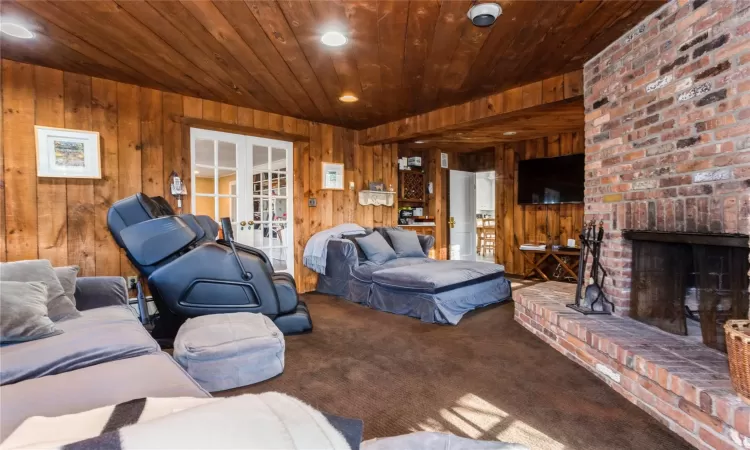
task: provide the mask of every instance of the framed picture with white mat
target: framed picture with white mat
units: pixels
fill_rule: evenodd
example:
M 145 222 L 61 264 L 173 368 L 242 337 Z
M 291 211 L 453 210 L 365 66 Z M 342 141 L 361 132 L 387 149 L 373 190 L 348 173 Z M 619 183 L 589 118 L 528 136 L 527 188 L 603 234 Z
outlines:
M 37 158 L 37 177 L 46 177 L 101 179 L 101 164 L 99 142 L 99 132 L 39 126 L 35 126 Z

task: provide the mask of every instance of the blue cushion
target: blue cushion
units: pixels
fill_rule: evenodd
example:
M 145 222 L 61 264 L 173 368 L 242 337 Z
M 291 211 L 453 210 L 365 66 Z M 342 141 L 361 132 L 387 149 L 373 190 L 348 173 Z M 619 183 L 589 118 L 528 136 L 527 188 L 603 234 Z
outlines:
M 382 264 L 393 259 L 398 258 L 396 254 L 380 233 L 373 233 L 365 237 L 356 237 L 355 239 L 361 248 L 366 255 L 368 260 L 376 264 Z
M 407 257 L 422 257 L 426 256 L 421 246 L 416 232 L 411 230 L 397 229 L 390 229 L 386 231 L 398 258 Z

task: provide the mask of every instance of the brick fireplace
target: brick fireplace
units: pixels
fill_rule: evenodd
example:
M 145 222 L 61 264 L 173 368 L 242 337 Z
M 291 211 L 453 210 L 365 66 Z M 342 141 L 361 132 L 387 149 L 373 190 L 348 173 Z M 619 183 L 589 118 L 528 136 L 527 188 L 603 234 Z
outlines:
M 573 300 L 574 287 L 546 283 L 514 293 L 517 321 L 565 355 L 592 371 L 614 389 L 698 448 L 750 448 L 750 406 L 742 402 L 731 387 L 720 327 L 728 317 L 747 317 L 748 283 L 748 236 L 750 232 L 750 1 L 672 0 L 584 65 L 586 148 L 585 221 L 602 221 L 606 232 L 600 259 L 608 274 L 603 291 L 616 306 L 616 316 L 584 316 L 563 306 Z M 691 325 L 698 336 L 690 336 Z
M 632 258 L 631 243 L 621 235 L 623 230 L 644 230 L 674 232 L 748 234 L 750 230 L 750 10 L 747 1 L 672 1 L 584 66 L 586 118 L 586 218 L 604 221 L 607 233 L 601 260 L 611 276 L 605 290 L 621 315 L 627 315 L 630 308 L 631 293 L 630 288 Z

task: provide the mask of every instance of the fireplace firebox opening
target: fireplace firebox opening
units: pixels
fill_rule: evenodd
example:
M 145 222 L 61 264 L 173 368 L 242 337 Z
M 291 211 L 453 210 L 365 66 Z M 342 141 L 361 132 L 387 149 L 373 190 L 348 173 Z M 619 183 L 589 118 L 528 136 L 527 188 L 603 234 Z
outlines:
M 726 352 L 723 327 L 726 321 L 732 319 L 743 319 L 748 317 L 748 236 L 740 235 L 624 231 L 623 236 L 632 241 L 632 274 L 630 316 L 637 320 L 677 335 L 693 336 L 709 347 Z

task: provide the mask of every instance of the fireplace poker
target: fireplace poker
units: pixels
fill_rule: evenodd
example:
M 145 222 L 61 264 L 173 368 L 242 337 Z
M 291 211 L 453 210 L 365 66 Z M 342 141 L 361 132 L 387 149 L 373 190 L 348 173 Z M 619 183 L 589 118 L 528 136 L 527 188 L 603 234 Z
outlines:
M 576 290 L 575 305 L 580 306 L 580 302 L 582 298 L 583 283 L 584 281 L 586 264 L 588 256 L 588 241 L 591 230 L 591 223 L 585 224 L 579 236 L 581 248 L 580 250 L 577 286 Z

